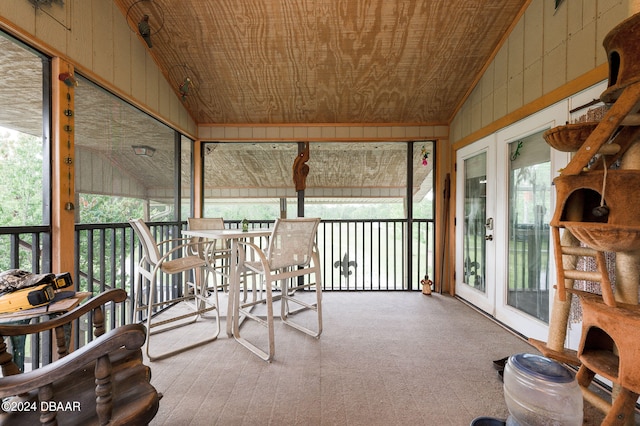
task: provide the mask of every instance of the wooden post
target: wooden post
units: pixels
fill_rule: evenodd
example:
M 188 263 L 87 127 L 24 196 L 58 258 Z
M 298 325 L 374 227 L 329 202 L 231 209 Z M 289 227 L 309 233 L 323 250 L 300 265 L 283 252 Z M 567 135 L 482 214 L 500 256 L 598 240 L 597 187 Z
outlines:
M 293 170 L 293 179 L 297 193 L 297 199 L 298 203 L 297 214 L 298 217 L 304 217 L 304 192 L 306 188 L 306 178 L 309 172 L 309 167 L 306 163 L 309 159 L 309 142 L 298 142 L 298 155 L 294 161 Z
M 203 218 L 204 194 L 204 163 L 202 153 L 202 140 L 196 140 L 193 144 L 192 156 L 193 158 L 193 166 L 192 175 L 194 189 L 193 194 L 194 199 L 192 200 L 194 207 L 194 217 L 199 218 Z
M 74 246 L 75 236 L 75 188 L 74 113 L 74 94 L 75 82 L 73 65 L 57 57 L 52 59 L 52 131 L 51 136 L 52 158 L 52 273 L 75 272 Z
M 285 197 L 281 197 L 283 198 L 280 198 L 280 218 L 285 219 L 287 218 L 287 201 Z

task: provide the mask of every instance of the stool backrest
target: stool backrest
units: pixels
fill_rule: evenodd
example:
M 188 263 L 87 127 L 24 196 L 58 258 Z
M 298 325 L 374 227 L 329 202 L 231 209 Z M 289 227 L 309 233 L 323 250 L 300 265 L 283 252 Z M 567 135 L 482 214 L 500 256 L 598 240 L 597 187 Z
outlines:
M 272 270 L 277 269 L 294 266 L 307 266 L 311 260 L 318 226 L 320 222 L 320 218 L 296 218 L 294 219 L 277 219 L 269 241 L 268 254 L 269 265 Z
M 129 222 L 139 239 L 143 249 L 144 256 L 149 264 L 154 266 L 158 264 L 162 256 L 159 251 L 156 241 L 145 222 L 141 219 L 131 219 Z
M 225 229 L 223 218 L 190 218 L 187 219 L 189 230 L 218 230 Z M 196 255 L 203 258 L 205 254 L 205 244 L 202 242 L 204 238 L 196 237 L 192 237 L 190 240 L 190 244 L 188 247 L 188 253 L 191 255 Z M 222 249 L 220 242 L 216 240 L 212 249 Z

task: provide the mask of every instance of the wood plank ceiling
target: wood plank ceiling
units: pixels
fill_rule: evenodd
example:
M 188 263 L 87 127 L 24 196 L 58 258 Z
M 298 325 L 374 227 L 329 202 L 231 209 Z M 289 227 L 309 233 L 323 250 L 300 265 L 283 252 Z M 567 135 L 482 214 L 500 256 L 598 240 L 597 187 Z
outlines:
M 125 16 L 132 31 L 137 32 L 137 25 L 145 14 L 149 16 L 151 47 L 150 52 L 180 97 L 179 87 L 187 77 L 193 81 L 184 103 L 197 123 L 241 124 L 326 123 L 405 123 L 448 124 L 512 24 L 529 0 L 297 0 L 279 1 L 257 0 L 114 0 Z
M 144 13 L 150 16 L 152 47 L 148 50 L 180 97 L 179 85 L 188 77 L 194 82 L 183 102 L 197 124 L 295 124 L 299 123 L 448 124 L 528 0 L 166 0 L 114 0 L 134 33 Z M 85 80 L 76 91 L 76 150 L 114 165 L 114 169 L 138 182 L 150 194 L 172 193 L 174 164 L 173 139 L 168 128 L 151 125 L 127 106 Z M 406 171 L 404 144 L 366 143 L 350 149 L 346 144 L 327 144 L 313 147 L 307 184 L 311 188 L 333 188 L 358 195 L 363 188 L 378 188 L 391 194 L 400 191 Z M 297 152 L 294 144 L 248 146 L 208 146 L 216 155 L 206 155 L 205 184 L 206 188 L 260 188 L 260 194 L 280 193 L 295 194 L 289 171 Z M 0 46 L 8 59 L 0 65 L 6 76 L 20 71 L 21 78 L 7 79 L 1 86 L 0 125 L 35 135 L 41 135 L 41 98 L 24 99 L 24 93 L 39 93 L 41 61 L 0 36 Z M 82 187 L 95 180 L 94 160 L 85 160 L 78 167 L 80 191 L 126 195 L 125 186 L 107 180 L 98 187 Z M 430 191 L 429 168 L 420 167 L 414 181 L 416 196 Z M 132 144 L 150 145 L 157 150 L 153 159 L 132 157 Z M 240 170 L 250 170 L 252 179 L 237 175 Z M 415 165 L 420 163 L 419 151 L 414 156 Z M 280 172 L 273 176 L 273 164 Z M 182 170 L 190 170 L 187 161 Z

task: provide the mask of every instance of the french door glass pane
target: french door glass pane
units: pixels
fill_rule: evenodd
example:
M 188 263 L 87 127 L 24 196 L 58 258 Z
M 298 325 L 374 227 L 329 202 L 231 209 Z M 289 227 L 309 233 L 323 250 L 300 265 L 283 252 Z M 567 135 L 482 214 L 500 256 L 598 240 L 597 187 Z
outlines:
M 463 246 L 464 260 L 464 283 L 482 292 L 486 291 L 485 275 L 486 263 L 486 247 L 485 232 L 486 210 L 486 154 L 484 152 L 464 161 L 465 183 L 464 230 Z
M 508 248 L 509 258 L 507 304 L 546 322 L 549 320 L 549 222 L 551 218 L 551 192 L 550 149 L 542 137 L 542 133 L 537 133 L 510 144 L 509 179 L 509 235 Z

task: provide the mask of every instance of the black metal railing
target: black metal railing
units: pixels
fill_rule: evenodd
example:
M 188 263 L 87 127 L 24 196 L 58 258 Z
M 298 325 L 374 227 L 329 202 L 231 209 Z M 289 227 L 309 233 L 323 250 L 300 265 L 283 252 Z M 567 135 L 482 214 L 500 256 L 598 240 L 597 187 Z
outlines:
M 48 242 L 50 238 L 50 228 L 47 226 L 23 226 L 21 227 L 0 227 L 0 248 L 2 255 L 0 258 L 0 270 L 17 269 L 23 269 L 37 273 L 44 271 L 49 270 L 50 266 L 49 246 Z
M 413 220 L 410 226 L 408 220 L 324 220 L 318 228 L 317 243 L 322 261 L 323 291 L 383 291 L 420 290 L 419 282 L 425 275 L 434 276 L 434 220 Z M 105 314 L 108 330 L 133 321 L 132 304 L 138 295 L 134 286 L 134 270 L 142 255 L 142 248 L 130 225 L 126 223 L 76 225 L 75 246 L 76 269 L 73 273 L 75 290 L 89 292 L 94 295 L 111 288 L 123 288 L 129 296 L 125 303 L 106 305 Z M 0 228 L 0 246 L 9 254 L 6 268 L 17 268 L 39 272 L 47 269 L 43 254 L 47 250 L 44 246 L 50 235 L 48 227 L 26 227 L 22 228 Z M 26 344 L 25 362 L 34 366 L 45 365 L 51 361 L 51 337 L 44 338 L 33 336 Z M 181 237 L 181 230 L 186 228 L 186 222 L 147 222 L 157 242 Z M 179 296 L 182 291 L 182 277 L 161 274 L 158 278 L 159 291 L 156 300 L 163 301 Z M 92 340 L 91 315 L 87 315 L 74 325 L 74 345 L 79 347 Z M 250 221 L 251 228 L 272 226 L 273 221 Z M 229 228 L 241 228 L 241 221 L 229 221 L 224 224 Z M 412 229 L 411 238 L 407 239 L 409 225 Z M 408 259 L 409 251 L 413 256 Z
M 407 220 L 326 220 L 321 223 L 318 231 L 317 242 L 323 264 L 323 290 L 334 291 L 364 291 L 419 290 L 420 279 L 427 275 L 433 276 L 433 260 L 434 234 L 433 221 L 429 220 L 413 221 L 412 237 L 407 240 L 408 226 Z M 412 244 L 412 259 L 407 259 L 408 243 Z M 412 272 L 411 277 L 407 276 L 409 268 Z M 410 269 L 408 261 L 413 262 Z
M 412 224 L 412 238 L 407 241 L 408 221 L 400 219 L 373 219 L 371 220 L 323 220 L 318 228 L 317 243 L 322 263 L 323 291 L 382 291 L 421 290 L 420 281 L 426 276 L 433 277 L 435 267 L 434 263 L 435 227 L 433 219 L 413 219 Z M 250 221 L 250 228 L 263 228 L 272 226 L 274 221 Z M 236 229 L 241 227 L 240 221 L 227 221 L 225 227 Z M 412 245 L 411 252 L 412 256 L 410 269 L 407 257 L 409 240 Z M 406 276 L 411 268 L 411 277 Z
M 27 226 L 23 227 L 0 227 L 0 248 L 2 255 L 0 259 L 0 270 L 5 271 L 11 269 L 21 269 L 37 273 L 50 270 L 50 262 L 51 258 L 49 250 L 50 230 L 49 226 Z M 6 339 L 10 349 L 16 356 L 17 363 L 22 364 L 24 357 L 28 358 L 28 362 L 37 365 L 43 365 L 51 362 L 52 350 L 51 342 L 52 338 L 51 333 L 43 333 L 41 335 L 19 336 Z M 5 319 L 3 323 L 25 324 L 29 321 Z M 34 321 L 38 321 L 37 317 Z

